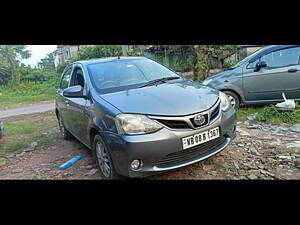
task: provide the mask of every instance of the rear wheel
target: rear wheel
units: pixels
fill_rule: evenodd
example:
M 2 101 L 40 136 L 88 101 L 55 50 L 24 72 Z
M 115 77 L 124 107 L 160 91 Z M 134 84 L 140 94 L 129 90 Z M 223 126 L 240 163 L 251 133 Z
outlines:
M 101 178 L 104 179 L 108 180 L 109 179 L 123 179 L 123 177 L 122 177 L 116 173 L 112 160 L 107 148 L 104 143 L 104 142 L 100 136 L 100 135 L 97 134 L 94 139 L 93 150 L 93 155 L 97 165 L 100 171 Z
M 59 127 L 60 133 L 63 138 L 63 139 L 68 140 L 70 140 L 72 137 L 71 133 L 65 129 L 64 123 L 62 117 L 58 114 Z
M 240 106 L 240 100 L 238 96 L 234 93 L 230 91 L 226 91 L 222 92 L 225 93 L 228 97 L 230 101 L 230 104 L 236 109 L 238 109 Z

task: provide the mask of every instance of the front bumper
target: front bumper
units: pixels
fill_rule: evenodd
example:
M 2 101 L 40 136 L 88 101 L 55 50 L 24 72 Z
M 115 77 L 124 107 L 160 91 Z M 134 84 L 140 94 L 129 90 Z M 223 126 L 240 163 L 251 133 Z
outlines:
M 164 128 L 153 134 L 129 136 L 124 136 L 112 133 L 108 133 L 104 132 L 105 139 L 110 150 L 111 155 L 116 171 L 121 175 L 129 177 L 143 177 L 188 165 L 205 159 L 225 149 L 235 137 L 236 117 L 235 111 L 232 107 L 228 112 L 222 112 L 220 117 L 210 125 L 196 130 L 173 130 L 166 128 Z M 156 163 L 168 155 L 174 153 L 179 153 L 183 151 L 182 144 L 182 138 L 189 136 L 217 127 L 218 125 L 220 128 L 220 135 L 223 139 L 222 143 L 209 149 L 204 153 L 185 160 L 184 161 L 165 166 L 161 166 Z M 140 169 L 135 171 L 130 168 L 130 163 L 136 159 L 140 159 L 143 163 Z

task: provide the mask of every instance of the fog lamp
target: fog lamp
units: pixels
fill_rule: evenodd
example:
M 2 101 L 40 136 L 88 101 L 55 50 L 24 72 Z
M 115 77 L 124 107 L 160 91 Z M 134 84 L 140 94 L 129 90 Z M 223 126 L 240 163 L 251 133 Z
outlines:
M 141 160 L 133 160 L 131 163 L 131 168 L 134 170 L 136 170 L 140 168 L 141 166 Z

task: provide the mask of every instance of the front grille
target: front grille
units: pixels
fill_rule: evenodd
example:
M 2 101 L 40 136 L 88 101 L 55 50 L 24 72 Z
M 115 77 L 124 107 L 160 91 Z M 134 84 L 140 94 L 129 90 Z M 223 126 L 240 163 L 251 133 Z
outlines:
M 162 120 L 158 119 L 157 121 L 161 123 L 170 128 L 175 129 L 179 129 L 190 128 L 190 127 L 185 121 L 169 120 Z
M 209 117 L 208 111 L 193 115 L 189 116 L 184 116 L 183 115 L 182 120 L 172 120 L 170 116 L 170 119 L 160 118 L 159 117 L 157 118 L 153 117 L 153 118 L 162 124 L 172 129 L 197 129 L 206 126 L 219 115 L 220 109 L 220 102 L 211 113 Z M 197 115 L 198 115 L 201 114 L 205 117 L 205 121 L 204 124 L 200 125 L 195 124 L 194 120 Z M 187 119 L 187 121 L 184 120 Z
M 160 167 L 167 167 L 172 166 L 175 164 L 182 163 L 186 161 L 192 160 L 192 159 L 200 156 L 211 151 L 219 146 L 223 144 L 226 138 L 222 136 L 218 138 L 194 147 L 169 154 L 162 158 L 162 159 L 155 163 L 155 166 Z
M 214 110 L 211 114 L 210 121 L 214 120 L 219 114 L 220 108 L 220 103 Z

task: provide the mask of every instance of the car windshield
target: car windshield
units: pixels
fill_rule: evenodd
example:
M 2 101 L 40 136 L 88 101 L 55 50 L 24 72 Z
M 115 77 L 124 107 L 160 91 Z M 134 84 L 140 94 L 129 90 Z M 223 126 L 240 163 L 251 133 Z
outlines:
M 126 90 L 139 87 L 142 85 L 158 79 L 174 77 L 176 78 L 180 78 L 179 75 L 156 62 L 146 58 L 141 59 L 132 59 L 126 60 L 118 59 L 111 61 L 107 62 L 103 62 L 91 64 L 87 66 L 92 82 L 97 91 L 101 93 L 105 93 Z

